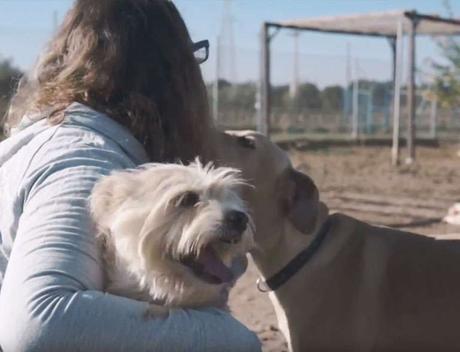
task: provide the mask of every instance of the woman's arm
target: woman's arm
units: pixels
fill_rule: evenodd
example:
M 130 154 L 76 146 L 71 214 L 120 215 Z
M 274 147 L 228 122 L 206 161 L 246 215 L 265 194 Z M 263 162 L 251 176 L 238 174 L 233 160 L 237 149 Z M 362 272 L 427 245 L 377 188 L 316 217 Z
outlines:
M 112 351 L 211 351 L 260 351 L 260 345 L 255 335 L 228 314 L 218 310 L 175 310 L 165 319 L 143 320 L 146 303 L 102 293 L 102 272 L 100 259 L 87 211 L 87 201 L 94 184 L 100 177 L 123 165 L 116 153 L 88 145 L 70 148 L 65 152 L 53 142 L 39 151 L 34 159 L 36 165 L 26 174 L 26 182 L 34 185 L 26 190 L 24 207 L 0 296 L 0 344 L 5 352 L 34 351 Z

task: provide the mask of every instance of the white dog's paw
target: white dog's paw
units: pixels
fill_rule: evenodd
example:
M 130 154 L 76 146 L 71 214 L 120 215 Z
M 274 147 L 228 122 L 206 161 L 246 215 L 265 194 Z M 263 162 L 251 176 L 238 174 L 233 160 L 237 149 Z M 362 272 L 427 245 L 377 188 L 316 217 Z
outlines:
M 170 308 L 163 306 L 151 303 L 150 302 L 148 307 L 145 311 L 143 316 L 145 320 L 162 318 L 161 319 L 167 318 L 169 314 Z

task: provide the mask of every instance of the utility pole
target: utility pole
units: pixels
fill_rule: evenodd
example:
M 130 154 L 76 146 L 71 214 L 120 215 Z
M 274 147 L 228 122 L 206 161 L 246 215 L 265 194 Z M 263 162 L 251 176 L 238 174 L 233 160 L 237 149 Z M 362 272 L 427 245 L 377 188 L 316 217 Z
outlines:
M 270 27 L 268 23 L 263 23 L 261 30 L 261 51 L 260 56 L 261 60 L 260 93 L 259 112 L 257 124 L 257 130 L 268 137 L 270 133 L 271 98 L 271 76 L 270 78 L 271 68 L 270 43 L 271 42 Z
M 294 46 L 293 55 L 293 59 L 292 74 L 291 81 L 289 89 L 289 94 L 291 98 L 292 99 L 293 99 L 297 96 L 299 84 L 299 45 L 298 41 L 299 37 L 299 31 L 295 29 L 292 33 L 293 40 Z
M 352 99 L 352 95 L 349 94 L 352 92 L 351 84 L 352 78 L 352 74 L 351 51 L 351 46 L 348 41 L 346 44 L 346 59 L 345 82 L 345 86 L 343 92 L 343 119 L 348 122 L 350 121 L 349 116 L 350 118 L 350 106 L 351 108 L 350 100 Z
M 410 164 L 414 162 L 416 157 L 415 152 L 416 133 L 415 128 L 416 107 L 415 84 L 416 52 L 416 30 L 418 23 L 418 19 L 413 16 L 409 16 L 410 23 L 408 37 L 409 44 L 408 49 L 408 68 L 409 72 L 408 93 L 407 101 L 408 107 L 408 121 L 407 138 L 408 156 L 405 163 Z
M 234 33 L 234 18 L 232 12 L 232 0 L 225 0 L 223 9 L 223 13 L 221 25 L 220 38 L 221 69 L 223 72 L 223 76 L 229 81 L 234 81 L 234 82 L 238 80 L 237 74 L 236 63 L 236 53 Z
M 220 44 L 221 42 L 219 34 L 216 39 L 215 64 L 215 81 L 213 87 L 213 117 L 217 125 L 219 117 L 219 89 L 220 69 L 220 56 L 221 56 L 220 52 L 221 52 Z
M 359 67 L 358 59 L 356 59 L 355 62 L 353 82 L 353 93 L 352 104 L 352 138 L 356 140 L 359 138 L 359 84 L 358 65 Z
M 401 21 L 399 21 L 397 29 L 397 35 L 395 40 L 393 65 L 394 79 L 393 121 L 393 130 L 392 153 L 391 151 L 392 159 L 392 166 L 398 166 L 399 164 L 400 148 L 399 144 L 400 134 L 400 107 L 402 67 L 403 63 L 403 25 Z

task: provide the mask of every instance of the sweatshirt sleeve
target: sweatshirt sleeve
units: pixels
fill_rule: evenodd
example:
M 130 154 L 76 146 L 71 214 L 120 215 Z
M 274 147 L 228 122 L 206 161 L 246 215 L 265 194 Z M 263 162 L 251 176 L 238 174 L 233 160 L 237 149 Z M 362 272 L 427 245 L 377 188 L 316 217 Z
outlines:
M 216 352 L 260 351 L 260 344 L 255 335 L 227 313 L 216 309 L 190 310 L 175 310 L 165 319 L 143 319 L 143 313 L 147 307 L 146 303 L 112 295 L 102 292 L 102 268 L 87 209 L 87 201 L 94 184 L 102 176 L 127 165 L 119 153 L 95 146 L 83 145 L 63 150 L 62 145 L 53 149 L 53 142 L 35 154 L 35 166 L 30 168 L 24 179 L 30 185 L 23 190 L 24 201 L 22 214 L 19 221 L 15 240 L 0 295 L 0 343 L 4 352 L 37 351 L 82 351 L 91 352 L 112 351 L 185 351 Z

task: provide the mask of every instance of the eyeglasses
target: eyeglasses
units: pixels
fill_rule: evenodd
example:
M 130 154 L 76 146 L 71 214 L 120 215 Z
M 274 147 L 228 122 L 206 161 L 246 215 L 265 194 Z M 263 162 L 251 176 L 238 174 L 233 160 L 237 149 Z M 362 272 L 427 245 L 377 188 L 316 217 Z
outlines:
M 192 44 L 192 49 L 194 53 L 195 58 L 199 64 L 203 63 L 208 59 L 209 55 L 209 41 L 207 40 L 203 40 Z

